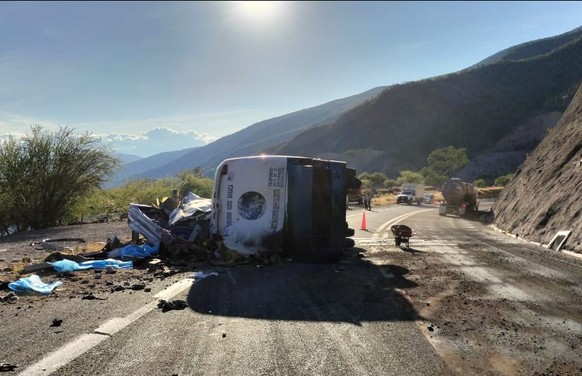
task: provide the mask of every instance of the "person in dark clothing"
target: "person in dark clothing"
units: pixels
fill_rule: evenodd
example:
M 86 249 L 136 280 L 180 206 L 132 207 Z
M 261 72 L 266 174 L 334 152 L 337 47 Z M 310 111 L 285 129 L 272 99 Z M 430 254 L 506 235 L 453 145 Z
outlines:
M 369 191 L 365 191 L 363 195 L 363 201 L 365 209 L 366 210 L 371 210 L 371 202 L 372 196 L 370 192 Z

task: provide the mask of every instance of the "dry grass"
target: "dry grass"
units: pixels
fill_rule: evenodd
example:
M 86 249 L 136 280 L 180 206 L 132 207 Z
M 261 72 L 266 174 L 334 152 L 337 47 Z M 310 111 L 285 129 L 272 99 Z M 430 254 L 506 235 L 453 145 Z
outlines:
M 505 187 L 487 187 L 485 188 L 480 188 L 478 189 L 479 193 L 479 198 L 497 198 L 500 193 L 503 189 Z

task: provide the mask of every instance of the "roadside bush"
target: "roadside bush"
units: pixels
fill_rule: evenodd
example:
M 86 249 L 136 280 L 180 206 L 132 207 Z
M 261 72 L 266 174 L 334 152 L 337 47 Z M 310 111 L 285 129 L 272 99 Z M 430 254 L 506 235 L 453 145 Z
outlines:
M 199 168 L 183 171 L 175 177 L 156 179 L 141 179 L 129 181 L 122 186 L 106 190 L 97 189 L 75 207 L 71 221 L 92 221 L 113 216 L 122 216 L 126 214 L 130 203 L 149 205 L 156 205 L 169 196 L 174 189 L 178 189 L 183 198 L 188 192 L 192 192 L 203 198 L 211 198 L 213 187 L 213 180 L 205 177 Z
M 211 198 L 213 190 L 213 180 L 206 177 L 200 167 L 197 167 L 191 170 L 185 170 L 178 174 L 177 178 L 178 182 L 176 188 L 180 190 L 181 195 L 183 196 L 190 192 L 194 193 L 201 197 L 207 198 Z
M 119 161 L 110 155 L 107 149 L 95 138 L 88 133 L 76 136 L 70 128 L 61 128 L 56 132 L 44 131 L 41 126 L 33 126 L 31 134 L 21 139 L 10 138 L 0 143 L 0 190 L 2 194 L 0 204 L 4 211 L 2 220 L 5 224 L 16 225 L 19 231 L 30 227 L 34 229 L 50 227 L 60 224 L 71 216 L 73 208 L 84 198 L 102 184 L 105 180 L 119 165 Z

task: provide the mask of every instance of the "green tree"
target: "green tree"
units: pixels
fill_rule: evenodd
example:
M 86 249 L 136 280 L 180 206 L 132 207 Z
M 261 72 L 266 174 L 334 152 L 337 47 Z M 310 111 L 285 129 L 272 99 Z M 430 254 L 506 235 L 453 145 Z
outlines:
M 435 172 L 430 168 L 429 167 L 425 167 L 419 171 L 423 175 L 425 184 L 430 185 L 434 187 L 440 187 L 448 180 L 447 176 L 440 175 Z
M 384 188 L 391 189 L 398 186 L 399 185 L 397 181 L 393 179 L 388 179 L 383 183 Z
M 483 179 L 478 179 L 474 181 L 473 184 L 476 187 L 485 187 L 487 184 L 485 180 Z
M 362 182 L 361 187 L 363 189 L 368 188 L 372 188 L 373 186 L 372 182 L 369 178 L 365 177 L 359 177 L 360 181 Z
M 5 206 L 10 214 L 4 221 L 17 225 L 19 231 L 28 227 L 37 228 L 44 228 L 57 225 L 70 215 L 72 208 L 84 197 L 102 184 L 105 180 L 119 165 L 119 161 L 111 156 L 106 148 L 95 138 L 87 133 L 76 136 L 70 128 L 61 128 L 56 132 L 44 131 L 41 126 L 32 126 L 32 133 L 19 140 L 11 138 L 0 143 L 0 191 L 4 193 L 1 204 Z
M 358 178 L 363 181 L 365 180 L 369 183 L 368 187 L 379 188 L 384 186 L 384 182 L 388 179 L 384 173 L 377 172 L 371 173 L 365 172 L 361 174 L 360 174 Z
M 423 183 L 424 179 L 424 177 L 419 172 L 415 172 L 410 170 L 402 170 L 404 171 L 400 171 L 399 176 L 396 180 L 399 185 L 401 185 L 404 183 Z
M 513 178 L 513 174 L 506 174 L 508 175 L 501 176 L 495 179 L 495 186 L 504 186 L 508 184 Z
M 437 149 L 430 153 L 427 159 L 428 166 L 435 174 L 449 178 L 454 173 L 469 162 L 467 157 L 466 148 L 456 148 L 453 146 L 448 146 L 448 147 Z

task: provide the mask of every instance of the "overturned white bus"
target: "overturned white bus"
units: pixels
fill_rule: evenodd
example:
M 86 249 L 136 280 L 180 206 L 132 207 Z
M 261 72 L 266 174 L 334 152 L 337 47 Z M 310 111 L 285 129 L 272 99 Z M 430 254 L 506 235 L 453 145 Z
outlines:
M 266 155 L 226 159 L 216 169 L 212 201 L 211 234 L 222 239 L 226 247 L 244 255 L 278 252 L 299 260 L 315 262 L 338 261 L 345 248 L 353 247 L 354 241 L 346 238 L 354 235 L 354 230 L 349 228 L 346 221 L 347 190 L 361 184 L 355 177 L 355 169 L 346 167 L 346 162 L 303 157 Z

